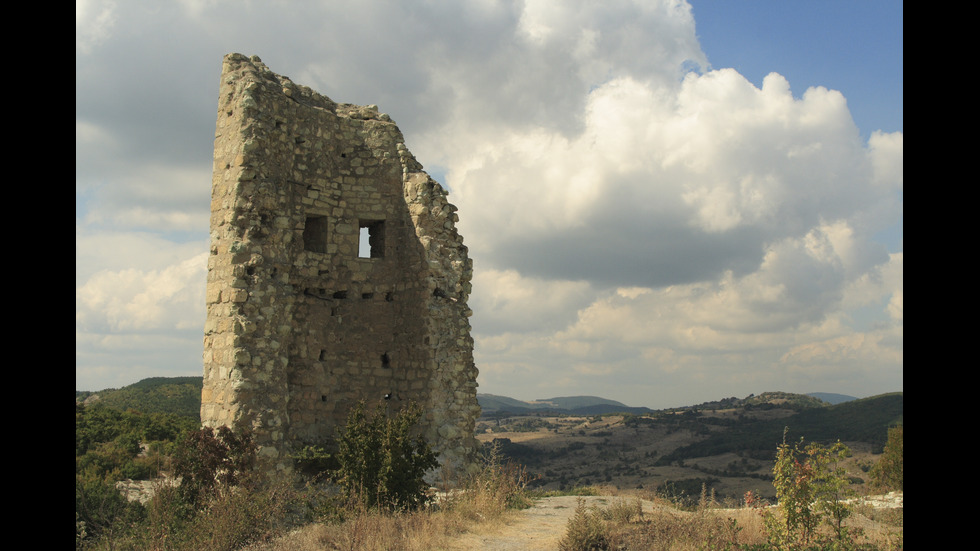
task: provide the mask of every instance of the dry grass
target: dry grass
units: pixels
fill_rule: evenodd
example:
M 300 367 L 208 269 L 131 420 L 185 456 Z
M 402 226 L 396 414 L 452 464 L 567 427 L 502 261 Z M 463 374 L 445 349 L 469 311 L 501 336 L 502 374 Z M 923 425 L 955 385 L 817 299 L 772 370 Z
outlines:
M 371 551 L 393 550 L 416 551 L 428 551 L 434 549 L 446 548 L 451 538 L 463 528 L 452 515 L 423 511 L 391 514 L 374 511 L 365 511 L 341 523 L 313 524 L 291 533 L 271 543 L 249 547 L 247 551 L 303 551 L 326 550 Z
M 759 544 L 767 542 L 761 517 L 749 510 L 732 510 L 722 511 L 702 509 L 692 513 L 666 507 L 662 507 L 629 523 L 611 522 L 609 526 L 610 549 L 644 549 L 654 551 L 666 550 L 725 549 L 745 544 Z
M 462 489 L 446 493 L 436 504 L 419 511 L 394 513 L 347 506 L 328 520 L 309 525 L 270 542 L 249 546 L 246 551 L 303 551 L 326 550 L 365 551 L 395 550 L 486 549 L 490 542 L 523 538 L 528 527 L 517 510 L 528 498 L 526 491 L 527 474 L 521 467 L 501 465 L 493 455 L 481 472 L 467 480 Z M 589 548 L 584 543 L 602 541 L 602 549 L 688 550 L 703 549 L 765 549 L 768 540 L 760 509 L 733 503 L 720 504 L 704 488 L 695 504 L 652 494 L 649 490 L 618 490 L 614 487 L 604 487 L 595 491 L 610 498 L 604 507 L 584 507 L 566 524 L 560 548 L 570 551 Z M 852 543 L 866 545 L 863 549 L 894 550 L 903 548 L 903 509 L 882 510 L 858 505 L 846 523 L 851 529 Z M 481 547 L 471 547 L 475 540 Z
M 344 550 L 354 551 L 458 549 L 467 534 L 479 534 L 484 542 L 493 537 L 513 537 L 512 531 L 524 529 L 515 519 L 520 512 L 504 507 L 489 494 L 472 491 L 460 494 L 442 506 L 408 513 L 383 513 L 376 511 L 352 511 L 344 522 L 319 523 L 304 527 L 272 542 L 249 547 L 247 551 L 289 551 Z M 694 510 L 683 510 L 669 500 L 654 497 L 652 504 L 633 492 L 618 492 L 604 508 L 588 507 L 569 522 L 563 548 L 572 551 L 576 549 L 574 537 L 583 538 L 600 530 L 607 549 L 633 549 L 682 551 L 700 549 L 736 549 L 767 543 L 767 537 L 759 510 L 750 508 L 723 508 L 710 500 L 702 500 Z M 885 510 L 857 507 L 847 525 L 862 532 L 853 543 L 874 545 L 873 549 L 890 550 L 902 549 L 902 509 Z
M 653 551 L 680 551 L 710 549 L 738 549 L 742 546 L 764 546 L 767 542 L 767 535 L 759 512 L 749 509 L 706 509 L 690 512 L 665 507 L 626 522 L 607 517 L 606 525 L 608 549 L 641 549 Z M 870 545 L 872 549 L 893 550 L 903 549 L 902 510 L 897 510 L 887 522 L 877 521 L 872 525 L 858 512 L 849 524 L 854 529 L 852 544 Z
M 464 492 L 439 506 L 408 512 L 388 512 L 377 510 L 352 510 L 343 515 L 343 520 L 314 523 L 294 531 L 272 542 L 252 545 L 246 551 L 312 551 L 317 550 L 376 551 L 388 550 L 411 551 L 425 551 L 450 548 L 454 540 L 461 534 L 468 532 L 491 533 L 504 524 L 508 514 L 505 501 L 487 493 Z
M 357 505 L 347 505 L 332 515 L 332 520 L 308 525 L 271 542 L 251 545 L 246 551 L 311 551 L 318 550 L 371 551 L 425 551 L 450 548 L 453 541 L 462 533 L 474 531 L 485 533 L 503 525 L 509 511 L 519 509 L 529 503 L 525 492 L 528 476 L 524 468 L 511 464 L 502 464 L 494 448 L 480 472 L 466 479 L 456 490 L 445 493 L 434 505 L 415 511 L 393 512 L 376 509 L 369 510 Z
M 767 534 L 760 509 L 747 507 L 723 507 L 703 493 L 694 510 L 686 510 L 675 502 L 658 497 L 653 497 L 653 507 L 640 507 L 641 499 L 635 494 L 621 492 L 617 500 L 605 508 L 578 511 L 567 527 L 562 549 L 569 551 L 592 549 L 641 549 L 653 551 L 680 551 L 710 549 L 731 550 L 751 548 L 769 550 Z M 845 522 L 850 532 L 850 546 L 840 549 L 873 549 L 887 551 L 903 549 L 903 509 L 875 509 L 868 506 L 858 506 L 853 509 L 852 514 Z M 829 540 L 833 534 L 829 526 L 824 526 L 819 533 Z M 589 542 L 604 541 L 603 547 L 589 547 Z

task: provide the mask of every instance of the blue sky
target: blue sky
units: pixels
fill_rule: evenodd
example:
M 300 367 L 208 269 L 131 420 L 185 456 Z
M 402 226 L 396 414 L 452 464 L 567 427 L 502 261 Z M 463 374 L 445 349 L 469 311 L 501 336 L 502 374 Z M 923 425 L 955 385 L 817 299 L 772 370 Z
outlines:
M 526 399 L 591 394 L 649 407 L 670 407 L 772 390 L 870 395 L 903 389 L 903 26 L 901 2 L 649 1 L 549 1 L 389 2 L 367 0 L 297 3 L 286 9 L 219 0 L 147 3 L 130 0 L 76 1 L 76 389 L 120 387 L 150 377 L 201 374 L 212 140 L 221 57 L 230 51 L 259 56 L 274 70 L 342 102 L 378 105 L 398 123 L 416 157 L 449 188 L 475 268 L 471 306 L 480 391 Z
M 696 0 L 692 3 L 700 43 L 713 67 L 732 67 L 758 86 L 767 73 L 774 71 L 786 77 L 796 91 L 801 92 L 812 85 L 845 91 L 851 113 L 866 139 L 873 129 L 892 132 L 903 130 L 903 3 L 886 0 L 852 1 L 790 2 L 771 0 L 725 2 Z
M 786 77 L 797 95 L 811 86 L 820 86 L 845 92 L 850 112 L 863 137 L 867 139 L 873 130 L 903 132 L 903 3 L 889 0 L 797 2 L 773 0 L 741 1 L 693 0 L 692 5 L 700 44 L 712 67 L 732 67 L 758 87 L 767 73 L 775 71 Z M 893 251 L 902 250 L 902 221 L 878 236 Z

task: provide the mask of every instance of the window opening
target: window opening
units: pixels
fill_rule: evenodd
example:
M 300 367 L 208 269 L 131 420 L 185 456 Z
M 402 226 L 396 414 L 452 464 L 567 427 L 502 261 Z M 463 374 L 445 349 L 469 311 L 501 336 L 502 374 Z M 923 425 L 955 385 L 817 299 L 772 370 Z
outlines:
M 359 220 L 359 230 L 358 256 L 361 258 L 382 258 L 384 255 L 384 248 L 385 244 L 384 235 L 384 220 Z
M 311 252 L 322 253 L 327 253 L 327 233 L 328 219 L 324 216 L 307 216 L 303 234 L 304 249 Z

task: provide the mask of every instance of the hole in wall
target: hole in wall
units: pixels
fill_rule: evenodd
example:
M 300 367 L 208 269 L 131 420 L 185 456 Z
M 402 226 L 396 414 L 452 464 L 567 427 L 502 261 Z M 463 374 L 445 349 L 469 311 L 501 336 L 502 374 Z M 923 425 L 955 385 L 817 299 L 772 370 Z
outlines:
M 346 299 L 348 295 L 348 291 L 344 290 L 342 291 L 337 291 L 333 293 L 332 297 L 335 299 Z
M 372 292 L 365 292 L 367 293 L 362 293 L 362 299 L 372 299 L 374 295 L 374 293 Z
M 328 234 L 327 230 L 328 226 L 328 217 L 311 215 L 307 216 L 303 234 L 304 250 L 319 253 L 327 253 L 327 248 Z
M 384 220 L 359 220 L 359 231 L 358 258 L 380 258 L 384 257 L 385 247 L 385 227 Z
M 385 368 L 389 368 L 391 367 L 390 362 L 390 357 L 389 355 L 386 351 L 381 357 L 382 367 Z
M 318 358 L 320 361 L 324 361 L 326 358 L 326 351 L 324 350 L 320 350 Z

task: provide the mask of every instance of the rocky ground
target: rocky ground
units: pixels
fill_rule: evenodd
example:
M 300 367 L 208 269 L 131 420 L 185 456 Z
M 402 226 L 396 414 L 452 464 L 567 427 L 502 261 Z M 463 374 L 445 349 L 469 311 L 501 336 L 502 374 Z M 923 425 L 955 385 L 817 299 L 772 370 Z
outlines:
M 491 531 L 482 532 L 479 528 L 458 538 L 453 546 L 445 551 L 552 551 L 558 548 L 558 543 L 566 533 L 569 520 L 573 517 L 581 499 L 587 507 L 596 506 L 603 508 L 613 505 L 614 501 L 628 498 L 609 496 L 562 496 L 537 499 L 533 506 L 516 514 L 503 526 L 494 526 Z M 868 505 L 878 509 L 903 508 L 903 492 L 892 492 L 886 495 L 869 496 L 853 500 L 856 505 Z M 643 512 L 647 514 L 666 506 L 647 500 L 641 500 Z M 867 520 L 856 519 L 863 528 L 869 528 Z
M 453 551 L 552 551 L 558 548 L 558 543 L 566 532 L 568 523 L 574 514 L 580 499 L 588 506 L 608 507 L 614 500 L 622 498 L 604 496 L 562 496 L 537 499 L 533 506 L 516 514 L 511 521 L 503 526 L 496 526 L 491 533 L 484 533 L 479 530 L 462 535 L 457 541 L 457 545 L 449 549 Z M 643 500 L 642 504 L 645 512 L 652 511 L 656 505 L 652 502 Z

